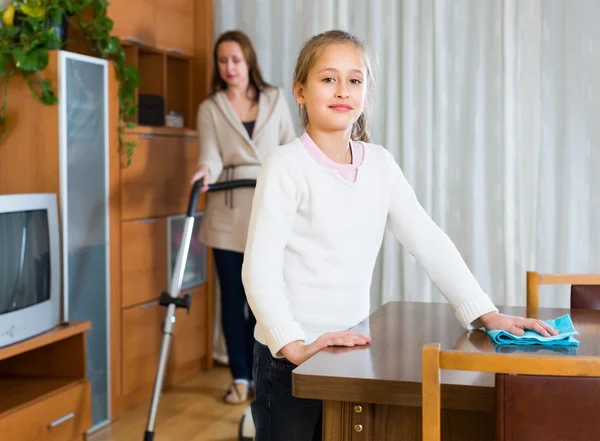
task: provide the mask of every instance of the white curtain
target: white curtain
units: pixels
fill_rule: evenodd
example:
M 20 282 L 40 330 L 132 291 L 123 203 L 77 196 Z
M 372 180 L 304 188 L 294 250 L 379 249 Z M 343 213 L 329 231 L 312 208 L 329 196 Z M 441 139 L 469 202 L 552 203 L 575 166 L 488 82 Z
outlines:
M 293 106 L 292 77 L 297 51 L 307 38 L 326 29 L 341 28 L 356 33 L 371 46 L 376 72 L 373 138 L 393 153 L 428 213 L 449 234 L 478 280 L 496 304 L 525 305 L 525 272 L 530 269 L 545 272 L 600 272 L 600 125 L 596 120 L 600 114 L 600 30 L 595 19 L 600 16 L 600 2 L 594 0 L 300 0 L 214 0 L 215 35 L 235 27 L 249 34 L 255 45 L 266 80 L 284 87 Z M 373 279 L 372 298 L 373 309 L 390 300 L 444 301 L 415 260 L 388 234 L 385 239 Z M 541 305 L 566 306 L 569 302 L 562 289 L 543 288 Z

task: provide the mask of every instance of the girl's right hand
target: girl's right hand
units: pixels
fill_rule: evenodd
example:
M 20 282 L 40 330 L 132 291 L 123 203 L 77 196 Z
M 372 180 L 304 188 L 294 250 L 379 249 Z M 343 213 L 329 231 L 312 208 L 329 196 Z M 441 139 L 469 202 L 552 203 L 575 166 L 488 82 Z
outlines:
M 203 164 L 198 167 L 198 168 L 193 176 L 191 180 L 191 184 L 193 185 L 194 183 L 200 179 L 203 179 L 203 186 L 201 190 L 201 192 L 206 192 L 208 189 L 209 184 L 208 183 L 210 176 L 210 171 L 207 165 Z
M 300 341 L 295 341 L 290 343 L 283 347 L 281 351 L 288 361 L 296 365 L 300 365 L 324 348 L 331 346 L 346 346 L 344 347 L 361 346 L 370 343 L 371 337 L 360 334 L 348 330 L 323 334 L 311 344 L 306 345 Z

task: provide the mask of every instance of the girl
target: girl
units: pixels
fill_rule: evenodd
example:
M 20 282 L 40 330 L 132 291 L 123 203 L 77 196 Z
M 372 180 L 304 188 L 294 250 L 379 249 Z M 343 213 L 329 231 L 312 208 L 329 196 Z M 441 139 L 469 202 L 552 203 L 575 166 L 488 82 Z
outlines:
M 295 136 L 291 115 L 282 90 L 265 82 L 261 74 L 254 48 L 248 36 L 239 31 L 228 31 L 221 35 L 215 43 L 213 54 L 212 90 L 210 96 L 199 105 L 197 123 L 200 151 L 198 169 L 191 182 L 204 178 L 204 190 L 215 181 L 256 178 L 260 166 L 269 151 L 279 145 L 291 141 Z M 252 202 L 253 190 L 245 188 L 226 193 L 209 194 L 206 212 L 201 224 L 199 238 L 206 245 L 212 247 L 215 265 L 218 273 L 221 291 L 221 316 L 230 369 L 233 380 L 224 395 L 224 402 L 230 404 L 240 404 L 247 400 L 252 381 L 252 373 L 255 318 L 246 303 L 246 298 L 241 278 L 241 269 Z
M 321 401 L 297 399 L 291 395 L 291 371 L 324 347 L 366 345 L 371 338 L 347 330 L 368 316 L 371 277 L 386 226 L 390 227 L 395 236 L 426 269 L 430 278 L 453 306 L 462 325 L 506 330 L 521 335 L 524 329 L 533 329 L 544 335 L 556 332 L 540 321 L 501 315 L 476 281 L 450 239 L 427 215 L 391 154 L 381 147 L 369 143 L 365 105 L 373 77 L 364 45 L 355 37 L 343 31 L 331 31 L 312 37 L 300 51 L 294 75 L 294 92 L 306 131 L 301 137 L 274 150 L 267 158 L 259 174 L 253 205 L 243 268 L 243 280 L 250 305 L 257 319 L 255 357 L 256 398 L 251 404 L 256 430 L 256 441 L 305 441 L 321 439 Z

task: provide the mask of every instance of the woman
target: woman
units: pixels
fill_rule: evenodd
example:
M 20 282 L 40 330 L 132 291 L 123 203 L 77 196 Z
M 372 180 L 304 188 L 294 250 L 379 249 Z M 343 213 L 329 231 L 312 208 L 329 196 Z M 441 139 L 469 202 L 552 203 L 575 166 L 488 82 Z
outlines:
M 208 98 L 200 104 L 197 115 L 197 126 L 200 148 L 199 166 L 191 181 L 204 180 L 203 192 L 207 190 L 209 183 L 242 179 L 256 179 L 260 166 L 270 150 L 295 138 L 295 133 L 289 109 L 282 90 L 269 84 L 263 80 L 254 48 L 249 38 L 241 31 L 230 31 L 222 34 L 216 42 L 213 53 L 213 68 L 211 92 Z M 241 270 L 254 191 L 253 187 L 240 189 L 208 195 L 206 211 L 201 224 L 199 236 L 201 242 L 212 248 L 221 289 L 221 310 L 223 329 L 233 381 L 224 396 L 224 402 L 237 405 L 246 401 L 252 384 L 252 373 L 255 318 L 247 303 L 241 277 Z

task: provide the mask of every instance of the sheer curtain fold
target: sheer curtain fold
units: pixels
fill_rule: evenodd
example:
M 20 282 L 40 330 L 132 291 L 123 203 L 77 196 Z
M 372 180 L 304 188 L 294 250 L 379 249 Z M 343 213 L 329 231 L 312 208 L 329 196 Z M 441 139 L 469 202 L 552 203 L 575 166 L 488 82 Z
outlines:
M 600 272 L 600 125 L 595 120 L 600 113 L 600 29 L 593 20 L 600 15 L 600 3 L 594 0 L 526 0 L 400 0 L 214 0 L 215 34 L 237 27 L 248 33 L 254 41 L 266 80 L 283 87 L 296 117 L 292 91 L 292 76 L 298 49 L 307 38 L 326 29 L 341 28 L 356 33 L 370 45 L 376 74 L 373 107 L 372 140 L 392 151 L 429 215 L 449 234 L 482 286 L 496 304 L 525 305 L 525 271 L 564 272 Z M 444 301 L 442 296 L 431 284 L 424 271 L 390 234 L 386 234 L 373 277 L 372 308 L 390 300 Z M 542 304 L 564 306 L 569 302 L 559 288 L 542 297 Z

